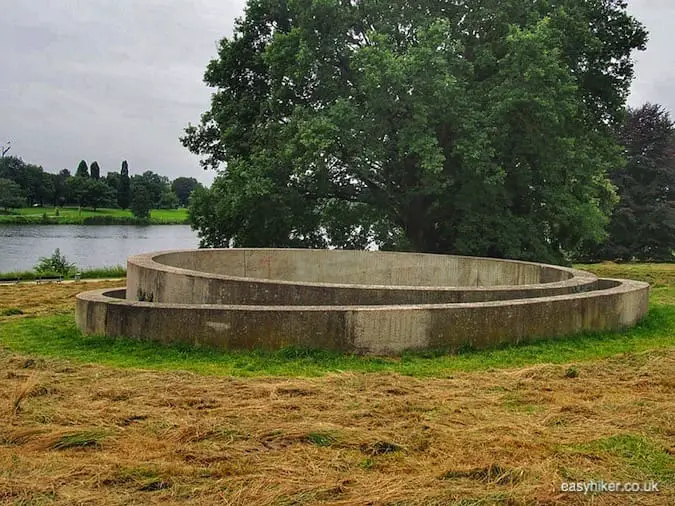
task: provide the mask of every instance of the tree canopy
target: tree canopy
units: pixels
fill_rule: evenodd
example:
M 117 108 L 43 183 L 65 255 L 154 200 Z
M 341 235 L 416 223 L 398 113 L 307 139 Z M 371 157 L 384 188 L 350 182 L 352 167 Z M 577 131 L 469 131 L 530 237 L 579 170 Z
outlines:
M 644 48 L 647 32 L 627 12 L 624 0 L 427 0 L 423 1 L 249 0 L 244 17 L 235 26 L 234 37 L 221 40 L 218 56 L 207 68 L 204 81 L 216 90 L 199 126 L 189 125 L 182 141 L 191 151 L 202 156 L 204 167 L 221 170 L 211 189 L 195 192 L 190 213 L 204 246 L 284 246 L 362 248 L 374 244 L 381 248 L 561 261 L 584 242 L 601 241 L 615 196 L 606 172 L 621 163 L 621 152 L 612 136 L 612 127 L 621 117 L 633 73 L 631 51 Z
M 25 204 L 25 200 L 23 196 L 21 187 L 13 181 L 5 178 L 0 178 L 0 209 L 7 210 L 21 207 Z
M 192 193 L 200 184 L 195 178 L 181 177 L 175 179 L 172 183 L 172 190 L 176 195 L 178 199 L 181 206 L 187 206 L 189 202 L 189 198 Z
M 619 140 L 624 147 L 627 164 L 612 171 L 611 178 L 617 189 L 620 201 L 613 214 L 609 227 L 609 240 L 598 248 L 594 248 L 586 257 L 591 260 L 654 261 L 672 261 L 675 248 L 675 128 L 668 112 L 658 105 L 647 104 L 637 109 L 630 109 L 618 133 Z
M 81 160 L 78 165 L 78 166 L 76 170 L 75 177 L 89 177 L 89 168 L 85 160 Z

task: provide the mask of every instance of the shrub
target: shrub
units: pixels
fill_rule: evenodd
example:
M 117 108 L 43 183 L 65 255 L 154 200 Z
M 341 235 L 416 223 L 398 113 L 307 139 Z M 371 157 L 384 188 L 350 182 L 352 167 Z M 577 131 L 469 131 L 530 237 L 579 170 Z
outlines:
M 47 273 L 56 273 L 62 276 L 70 276 L 76 269 L 75 264 L 69 263 L 64 255 L 62 255 L 58 247 L 50 257 L 43 257 L 39 259 L 39 263 L 34 267 L 37 274 L 44 275 Z

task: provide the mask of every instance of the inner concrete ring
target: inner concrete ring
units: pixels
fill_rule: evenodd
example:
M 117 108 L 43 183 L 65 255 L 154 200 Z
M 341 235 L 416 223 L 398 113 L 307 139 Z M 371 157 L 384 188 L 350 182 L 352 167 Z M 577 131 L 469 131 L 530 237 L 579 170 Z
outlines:
M 278 349 L 291 346 L 380 355 L 398 354 L 406 350 L 437 349 L 452 351 L 467 347 L 482 348 L 537 339 L 560 337 L 587 331 L 617 330 L 633 325 L 647 313 L 649 286 L 642 282 L 600 279 L 583 271 L 533 263 L 457 256 L 351 251 L 229 249 L 158 252 L 128 258 L 128 289 L 87 292 L 77 296 L 77 326 L 86 334 L 139 338 L 168 343 L 185 343 L 222 349 Z
M 127 299 L 166 303 L 258 305 L 374 305 L 479 302 L 550 296 L 595 290 L 598 285 L 598 277 L 584 271 L 534 263 L 458 256 L 405 253 L 325 250 L 261 249 L 210 249 L 151 253 L 129 257 Z

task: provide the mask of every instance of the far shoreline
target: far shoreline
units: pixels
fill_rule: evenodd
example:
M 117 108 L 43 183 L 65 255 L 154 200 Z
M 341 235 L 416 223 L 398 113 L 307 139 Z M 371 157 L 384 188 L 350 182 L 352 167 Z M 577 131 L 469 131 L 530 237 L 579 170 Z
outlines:
M 110 208 L 92 209 L 72 207 L 57 208 L 51 207 L 34 207 L 14 210 L 5 214 L 0 214 L 0 226 L 5 225 L 125 225 L 147 226 L 158 225 L 190 225 L 187 209 L 156 209 L 150 211 L 150 218 L 135 218 L 129 210 L 116 209 Z

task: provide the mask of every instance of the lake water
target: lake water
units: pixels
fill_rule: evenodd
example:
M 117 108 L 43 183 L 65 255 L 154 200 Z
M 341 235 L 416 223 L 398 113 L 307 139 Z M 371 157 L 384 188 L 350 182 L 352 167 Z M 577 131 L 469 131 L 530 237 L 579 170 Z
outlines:
M 177 225 L 147 226 L 134 226 L 28 225 L 0 225 L 0 272 L 30 270 L 37 264 L 40 257 L 50 256 L 58 247 L 70 263 L 76 263 L 78 268 L 87 268 L 122 265 L 126 266 L 127 256 L 145 252 L 173 249 L 197 248 L 199 242 L 196 234 L 189 226 Z

